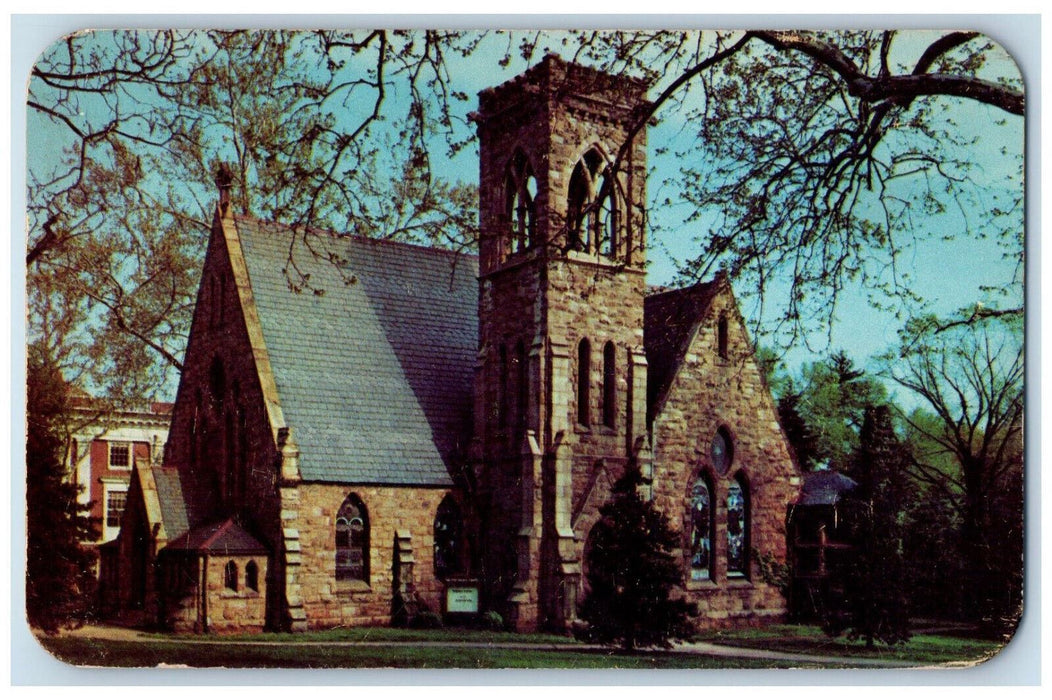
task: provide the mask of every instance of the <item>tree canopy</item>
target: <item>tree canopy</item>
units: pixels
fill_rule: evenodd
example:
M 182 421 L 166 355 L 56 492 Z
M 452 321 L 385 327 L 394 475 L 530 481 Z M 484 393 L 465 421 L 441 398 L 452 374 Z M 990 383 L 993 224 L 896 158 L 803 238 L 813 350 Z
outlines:
M 548 51 L 609 71 L 639 76 L 651 85 L 652 111 L 639 117 L 638 130 L 652 118 L 680 126 L 679 137 L 653 148 L 653 158 L 678 164 L 652 174 L 652 207 L 682 213 L 672 220 L 652 218 L 652 245 L 661 246 L 684 223 L 697 234 L 694 252 L 683 261 L 682 278 L 699 279 L 723 267 L 759 300 L 758 317 L 791 341 L 810 340 L 835 321 L 839 302 L 848 290 L 906 314 L 924 299 L 901 260 L 920 239 L 962 236 L 997 241 L 1018 275 L 987 295 L 983 313 L 1019 313 L 1018 276 L 1022 258 L 1021 115 L 1025 109 L 1021 78 L 999 46 L 976 32 L 697 32 L 667 31 L 474 32 L 462 31 L 136 31 L 74 33 L 48 48 L 33 68 L 27 100 L 30 127 L 28 267 L 31 337 L 41 341 L 69 377 L 115 394 L 142 395 L 154 392 L 178 369 L 214 198 L 210 182 L 220 161 L 233 164 L 235 207 L 241 212 L 298 226 L 307 236 L 311 227 L 460 248 L 472 245 L 475 233 L 475 178 L 452 166 L 474 137 L 467 120 L 475 91 L 509 78 Z M 979 170 L 983 131 L 968 124 L 974 119 L 1018 129 L 1019 143 L 1006 146 L 995 178 Z M 950 234 L 929 226 L 930 220 L 955 208 L 960 213 Z M 291 286 L 304 286 L 293 260 L 288 267 Z

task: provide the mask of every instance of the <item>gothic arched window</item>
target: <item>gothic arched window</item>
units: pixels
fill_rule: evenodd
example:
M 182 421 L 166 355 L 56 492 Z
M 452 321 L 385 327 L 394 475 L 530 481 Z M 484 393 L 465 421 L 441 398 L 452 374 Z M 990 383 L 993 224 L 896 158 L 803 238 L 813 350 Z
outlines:
M 707 580 L 711 578 L 712 566 L 712 534 L 714 530 L 714 512 L 712 500 L 712 491 L 705 477 L 699 477 L 693 484 L 690 497 L 690 515 L 691 551 L 690 574 L 691 580 Z
M 442 501 L 437 509 L 434 525 L 434 567 L 436 576 L 442 579 L 462 572 L 461 559 L 462 523 L 460 510 L 452 496 L 447 495 Z
M 583 426 L 590 426 L 590 390 L 591 356 L 590 344 L 588 339 L 582 339 L 579 344 L 578 351 L 577 382 L 577 409 L 578 423 Z
M 367 512 L 364 505 L 356 495 L 351 494 L 346 499 L 337 514 L 335 535 L 336 555 L 336 580 L 357 580 L 368 582 L 369 568 L 368 554 L 369 550 L 369 528 Z
M 224 571 L 224 579 L 225 587 L 230 590 L 237 591 L 238 589 L 238 569 L 236 563 L 232 560 L 226 564 Z
M 718 320 L 717 327 L 717 343 L 718 355 L 725 360 L 728 356 L 729 341 L 728 336 L 728 321 L 725 314 L 721 314 Z
M 729 486 L 727 498 L 727 577 L 746 577 L 748 570 L 749 526 L 749 515 L 748 488 L 742 475 L 738 475 Z
M 618 222 L 617 199 L 613 179 L 601 155 L 594 149 L 587 152 L 577 164 L 571 175 L 567 197 L 567 247 L 572 250 L 603 254 L 613 258 L 616 254 L 618 242 Z
M 522 251 L 534 243 L 534 238 L 536 213 L 535 200 L 537 193 L 537 182 L 525 154 L 521 150 L 517 150 L 510 161 L 505 181 L 506 215 L 509 225 L 512 252 Z
M 258 580 L 259 574 L 258 566 L 254 560 L 250 560 L 246 565 L 245 570 L 245 584 L 247 589 L 256 592 L 259 590 L 259 584 Z
M 610 340 L 604 347 L 603 399 L 603 422 L 606 427 L 614 428 L 616 421 L 616 352 L 614 343 Z

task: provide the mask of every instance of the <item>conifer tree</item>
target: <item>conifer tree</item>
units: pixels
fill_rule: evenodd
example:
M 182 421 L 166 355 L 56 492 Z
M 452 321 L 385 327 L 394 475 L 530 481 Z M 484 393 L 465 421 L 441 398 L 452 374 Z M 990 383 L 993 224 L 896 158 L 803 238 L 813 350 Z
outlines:
M 679 535 L 671 527 L 666 516 L 638 494 L 638 486 L 648 483 L 636 469 L 630 469 L 614 484 L 612 498 L 600 508 L 601 519 L 592 530 L 590 548 L 587 554 L 589 592 L 581 607 L 581 617 L 588 625 L 579 635 L 589 641 L 621 646 L 626 652 L 638 647 L 670 647 L 672 641 L 690 640 L 695 630 L 691 617 L 696 614 L 696 606 L 672 596 L 675 588 L 682 586 L 684 574 L 682 564 L 672 553 L 679 545 Z
M 55 367 L 37 347 L 30 347 L 27 388 L 27 538 L 26 607 L 30 625 L 49 633 L 82 623 L 91 610 L 95 588 L 94 553 L 81 545 L 81 541 L 97 537 L 97 525 L 89 518 L 90 506 L 77 502 L 79 487 L 69 479 L 61 459 L 64 442 L 61 436 L 61 418 L 66 406 L 67 386 Z
M 800 467 L 806 471 L 812 471 L 820 460 L 816 437 L 811 427 L 799 412 L 800 393 L 790 392 L 781 397 L 778 401 L 777 407 L 779 422 L 789 442 L 793 449 Z
M 888 406 L 868 406 L 865 412 L 859 448 L 855 455 L 852 476 L 859 486 L 845 502 L 843 512 L 855 549 L 845 572 L 845 598 L 843 607 L 826 622 L 826 632 L 833 635 L 846 632 L 850 639 L 864 639 L 868 647 L 878 641 L 891 645 L 909 639 L 909 587 L 904 555 L 905 523 L 904 511 L 908 456 L 893 431 Z

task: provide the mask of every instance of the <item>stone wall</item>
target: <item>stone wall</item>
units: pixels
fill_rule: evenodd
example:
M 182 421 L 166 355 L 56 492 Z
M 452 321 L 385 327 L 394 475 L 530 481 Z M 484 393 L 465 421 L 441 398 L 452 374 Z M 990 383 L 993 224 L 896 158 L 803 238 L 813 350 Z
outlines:
M 687 596 L 698 602 L 704 624 L 715 626 L 737 623 L 753 623 L 784 617 L 787 605 L 777 588 L 761 579 L 756 553 L 785 562 L 785 511 L 799 489 L 800 478 L 779 425 L 770 393 L 755 363 L 751 346 L 729 287 L 725 287 L 713 301 L 694 338 L 653 425 L 655 479 L 653 489 L 656 504 L 682 533 L 684 566 L 689 573 L 690 531 L 689 513 L 691 488 L 695 480 L 704 473 L 713 489 L 715 531 L 712 536 L 714 566 L 709 581 L 687 581 Z M 750 552 L 747 576 L 727 577 L 727 492 L 736 476 L 748 485 Z M 725 475 L 718 474 L 709 456 L 712 439 L 722 426 L 730 433 L 733 443 L 733 460 Z M 717 324 L 722 314 L 728 319 L 727 357 L 720 356 L 717 344 Z
M 578 525 L 594 522 L 598 506 L 629 459 L 644 423 L 630 420 L 645 414 L 645 396 L 630 391 L 633 357 L 642 353 L 645 244 L 644 225 L 646 134 L 637 134 L 626 151 L 617 176 L 617 244 L 612 251 L 568 250 L 569 191 L 572 172 L 590 150 L 600 154 L 600 171 L 615 160 L 644 103 L 644 85 L 548 57 L 524 75 L 480 94 L 479 132 L 480 144 L 480 361 L 476 384 L 475 423 L 481 486 L 480 516 L 484 529 L 484 571 L 489 602 L 522 629 L 565 625 L 577 590 L 584 536 Z M 526 250 L 514 250 L 505 181 L 516 153 L 525 157 L 537 183 L 533 236 Z M 578 347 L 583 338 L 590 344 L 588 421 L 580 421 Z M 604 348 L 609 341 L 614 347 L 614 410 L 608 426 L 604 418 Z M 502 397 L 510 391 L 511 418 L 502 422 Z M 525 349 L 525 379 L 520 379 L 517 346 Z M 520 404 L 527 415 L 519 420 Z
M 265 583 L 267 579 L 267 559 L 256 556 L 205 556 L 206 606 L 207 631 L 220 633 L 231 632 L 259 632 L 263 630 L 266 617 Z M 259 567 L 258 590 L 249 589 L 246 580 L 246 567 L 251 560 Z M 237 568 L 236 591 L 226 585 L 225 573 L 228 562 L 233 562 Z
M 293 514 L 286 513 L 286 527 L 294 527 L 298 532 L 301 561 L 297 577 L 308 628 L 363 625 L 388 625 L 391 619 L 394 590 L 395 539 L 398 532 L 409 533 L 414 561 L 413 581 L 417 593 L 430 610 L 440 613 L 443 585 L 434 574 L 434 521 L 438 505 L 449 492 L 445 489 L 321 484 L 300 484 L 297 511 Z M 356 495 L 365 506 L 368 518 L 369 539 L 368 582 L 337 581 L 335 570 L 335 520 L 342 505 L 350 493 Z

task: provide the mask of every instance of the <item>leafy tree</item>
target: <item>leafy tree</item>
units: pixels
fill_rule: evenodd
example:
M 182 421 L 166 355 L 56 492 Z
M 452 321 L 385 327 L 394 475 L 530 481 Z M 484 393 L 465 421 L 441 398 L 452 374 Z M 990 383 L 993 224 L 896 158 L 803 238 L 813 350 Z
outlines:
M 845 596 L 842 608 L 825 622 L 826 632 L 835 635 L 846 631 L 851 639 L 862 638 L 871 648 L 877 641 L 892 644 L 908 640 L 910 603 L 906 562 L 904 557 L 906 488 L 908 456 L 893 431 L 889 409 L 885 406 L 867 407 L 853 473 L 859 487 L 845 500 L 841 511 L 855 549 L 845 568 Z
M 831 468 L 847 472 L 851 471 L 853 456 L 859 445 L 859 437 L 867 405 L 884 402 L 886 390 L 881 383 L 857 367 L 844 352 L 835 352 L 825 361 L 812 363 L 801 370 L 801 388 L 796 405 L 799 415 L 813 433 L 814 442 L 813 455 L 816 462 L 826 461 Z
M 581 634 L 586 640 L 618 645 L 627 652 L 639 647 L 659 646 L 669 648 L 672 641 L 689 640 L 695 631 L 691 617 L 697 613 L 694 604 L 672 597 L 674 589 L 683 585 L 682 563 L 672 554 L 679 546 L 679 536 L 669 525 L 667 517 L 639 495 L 638 487 L 647 482 L 637 470 L 629 469 L 614 485 L 611 500 L 600 508 L 601 519 L 591 531 L 587 579 L 590 588 L 579 613 L 588 626 Z
M 66 472 L 62 459 L 64 443 L 61 437 L 67 398 L 67 386 L 55 367 L 48 362 L 46 354 L 34 345 L 30 353 L 27 381 L 28 397 L 27 410 L 28 426 L 26 452 L 27 462 L 27 553 L 26 596 L 27 616 L 31 625 L 50 633 L 62 627 L 78 625 L 90 614 L 95 586 L 94 553 L 81 545 L 81 540 L 95 540 L 98 535 L 96 523 L 88 517 L 90 506 L 77 502 L 79 489 Z
M 235 209 L 299 226 L 306 233 L 313 225 L 362 235 L 457 246 L 473 241 L 475 206 L 473 187 L 449 183 L 434 175 L 428 150 L 444 140 L 452 152 L 464 147 L 453 133 L 449 104 L 468 97 L 449 88 L 445 52 L 470 51 L 474 39 L 449 32 L 352 32 L 140 31 L 81 31 L 48 48 L 33 67 L 27 101 L 30 128 L 28 278 L 31 340 L 39 341 L 69 380 L 127 401 L 152 396 L 178 373 L 215 198 L 210 184 L 219 162 L 233 163 Z M 309 286 L 290 259 L 290 286 Z
M 1022 439 L 1024 359 L 1020 320 L 1001 316 L 974 320 L 922 318 L 907 326 L 899 351 L 887 359 L 889 377 L 921 400 L 928 411 L 916 411 L 905 418 L 919 448 L 910 467 L 915 478 L 939 494 L 952 508 L 958 523 L 965 585 L 964 615 L 1001 629 L 1012 628 L 1021 612 L 1022 572 Z
M 686 278 L 703 278 L 722 266 L 760 295 L 789 287 L 776 328 L 804 337 L 830 323 L 843 290 L 868 287 L 874 303 L 903 305 L 919 301 L 895 262 L 929 233 L 914 225 L 918 213 L 982 211 L 982 226 L 967 227 L 1003 244 L 1008 258 L 1022 262 L 1022 82 L 1003 50 L 976 33 L 584 31 L 562 32 L 374 31 L 291 32 L 163 31 L 80 32 L 48 48 L 32 70 L 27 101 L 30 135 L 28 266 L 32 338 L 42 340 L 71 381 L 74 374 L 114 395 L 146 395 L 177 373 L 213 200 L 209 183 L 219 161 L 234 164 L 236 209 L 258 216 L 309 226 L 458 247 L 472 243 L 476 199 L 472 184 L 451 182 L 436 175 L 437 150 L 456 155 L 474 138 L 468 125 L 469 60 L 484 60 L 510 77 L 551 49 L 572 60 L 643 78 L 651 85 L 653 108 L 639 115 L 638 130 L 653 116 L 682 120 L 690 131 L 672 147 L 683 171 L 660 190 L 686 206 L 686 220 L 702 233 L 697 254 L 683 267 Z M 965 123 L 1007 125 L 1018 140 L 1004 145 L 1002 177 L 976 176 L 976 139 Z M 1009 294 L 983 313 L 1020 313 Z M 307 286 L 290 259 L 290 285 Z

